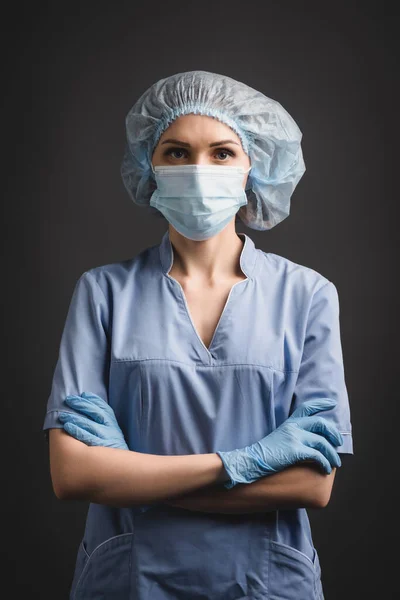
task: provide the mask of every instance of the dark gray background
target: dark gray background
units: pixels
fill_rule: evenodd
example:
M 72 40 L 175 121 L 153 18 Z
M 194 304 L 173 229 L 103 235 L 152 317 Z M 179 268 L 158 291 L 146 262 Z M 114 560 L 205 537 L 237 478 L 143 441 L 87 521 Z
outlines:
M 326 600 L 388 597 L 388 578 L 377 574 L 389 557 L 380 535 L 385 515 L 395 514 L 383 481 L 389 474 L 389 446 L 397 394 L 391 362 L 396 348 L 392 329 L 395 318 L 398 233 L 393 194 L 388 190 L 384 174 L 384 118 L 392 109 L 392 82 L 395 70 L 383 19 L 383 3 L 282 3 L 265 1 L 252 3 L 169 3 L 109 2 L 19 4 L 4 21 L 3 56 L 5 60 L 2 121 L 3 163 L 3 262 L 7 280 L 2 293 L 5 328 L 3 395 L 3 482 L 5 529 L 3 565 L 13 590 L 31 598 L 66 600 L 88 508 L 85 502 L 59 502 L 52 491 L 47 447 L 41 430 L 64 321 L 75 282 L 86 269 L 127 258 L 160 241 L 167 226 L 131 203 L 119 175 L 124 143 L 124 117 L 134 102 L 154 81 L 178 72 L 200 69 L 228 75 L 279 101 L 295 119 L 303 133 L 303 149 L 307 170 L 294 193 L 290 216 L 270 231 L 258 232 L 239 225 L 262 250 L 274 252 L 317 270 L 336 284 L 339 294 L 343 353 L 351 409 L 355 452 L 337 473 L 331 500 L 326 509 L 309 511 L 315 544 L 319 553 Z

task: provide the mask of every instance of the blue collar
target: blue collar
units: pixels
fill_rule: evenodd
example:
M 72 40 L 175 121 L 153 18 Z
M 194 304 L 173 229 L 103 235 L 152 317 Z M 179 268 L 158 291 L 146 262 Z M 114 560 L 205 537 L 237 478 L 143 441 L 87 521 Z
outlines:
M 244 240 L 244 244 L 240 256 L 240 265 L 241 269 L 250 280 L 253 274 L 258 254 L 258 251 L 252 239 L 246 233 L 238 233 L 242 240 Z M 174 257 L 173 250 L 169 235 L 169 228 L 163 236 L 159 248 L 159 253 L 162 270 L 165 276 L 172 267 Z

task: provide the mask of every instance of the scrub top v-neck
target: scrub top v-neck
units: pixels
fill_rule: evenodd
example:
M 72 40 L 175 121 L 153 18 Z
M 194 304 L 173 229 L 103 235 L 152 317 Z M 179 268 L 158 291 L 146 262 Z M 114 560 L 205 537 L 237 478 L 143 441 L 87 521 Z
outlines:
M 332 397 L 338 402 L 335 408 L 320 414 L 336 424 L 345 441 L 336 451 L 353 454 L 349 401 L 346 388 L 340 337 L 338 294 L 334 284 L 316 271 L 275 254 L 259 250 L 247 234 L 238 233 L 244 242 L 240 256 L 240 267 L 247 278 L 233 284 L 208 349 L 194 327 L 181 285 L 169 275 L 174 257 L 168 230 L 157 245 L 145 249 L 132 259 L 93 268 L 83 273 L 75 285 L 64 328 L 43 427 L 63 427 L 58 420 L 59 410 L 73 411 L 62 402 L 67 395 L 94 392 L 111 404 L 131 451 L 163 455 L 183 455 L 232 450 L 256 442 L 279 426 L 301 402 L 314 397 Z M 208 513 L 177 508 L 162 503 L 122 508 L 90 503 L 84 532 L 78 551 L 70 598 L 91 600 L 99 597 L 129 600 L 268 600 L 323 600 L 321 569 L 312 538 L 309 520 L 305 508 L 236 514 Z
M 184 291 L 180 283 L 174 278 L 170 274 L 174 259 L 174 254 L 173 247 L 166 234 L 163 239 L 164 245 L 161 249 L 160 258 L 164 275 L 171 281 L 172 285 L 171 289 L 175 296 L 178 303 L 183 307 L 182 310 L 187 313 L 187 318 L 194 333 L 204 350 L 204 360 L 206 364 L 212 364 L 213 356 L 213 349 L 214 341 L 218 339 L 219 332 L 224 329 L 224 322 L 228 319 L 234 305 L 237 292 L 236 287 L 247 283 L 250 277 L 249 274 L 252 270 L 252 266 L 248 260 L 249 251 L 246 247 L 252 240 L 245 235 L 241 236 L 243 239 L 243 247 L 240 256 L 240 267 L 246 278 L 237 282 L 232 285 L 210 342 L 207 346 L 202 339 L 193 320 Z M 169 248 L 165 248 L 165 243 L 168 239 Z

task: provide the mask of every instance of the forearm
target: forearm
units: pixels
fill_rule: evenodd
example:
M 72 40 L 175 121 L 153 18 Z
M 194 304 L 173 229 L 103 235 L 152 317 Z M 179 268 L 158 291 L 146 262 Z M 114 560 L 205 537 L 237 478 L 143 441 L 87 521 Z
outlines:
M 220 484 L 208 486 L 195 492 L 173 498 L 167 503 L 191 510 L 195 510 L 203 512 L 238 513 L 264 512 L 280 509 L 303 508 L 318 508 L 326 505 L 336 469 L 329 475 L 322 473 L 315 464 L 298 464 L 285 469 L 278 473 L 260 479 L 250 484 L 239 484 L 229 490 L 225 488 Z
M 97 446 L 87 446 L 64 433 L 56 434 L 59 446 L 52 453 L 52 479 L 59 481 L 57 496 L 61 499 L 77 499 L 114 506 L 127 507 L 137 504 L 149 504 L 168 500 L 171 497 L 181 494 L 189 493 L 208 485 L 221 483 L 228 480 L 223 464 L 219 456 L 214 453 L 177 456 L 164 456 L 140 453 L 127 450 Z M 60 452 L 60 447 L 64 442 L 64 448 Z

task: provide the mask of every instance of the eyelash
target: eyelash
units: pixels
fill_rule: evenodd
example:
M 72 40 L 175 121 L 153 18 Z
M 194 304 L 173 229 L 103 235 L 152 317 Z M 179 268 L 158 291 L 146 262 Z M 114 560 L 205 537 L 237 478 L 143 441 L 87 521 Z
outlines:
M 176 147 L 174 148 L 170 148 L 165 151 L 164 156 L 166 156 L 170 155 L 174 152 L 186 152 L 185 148 L 180 148 Z M 226 153 L 233 157 L 236 156 L 234 152 L 226 148 L 220 148 L 217 153 L 222 153 L 220 152 Z

